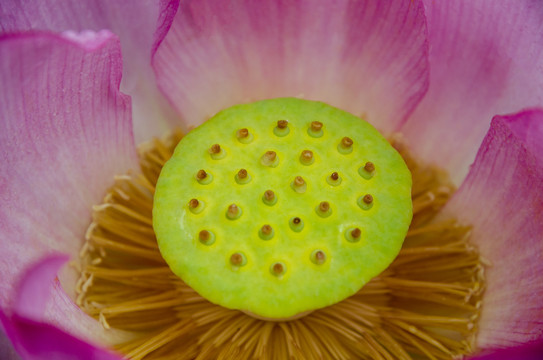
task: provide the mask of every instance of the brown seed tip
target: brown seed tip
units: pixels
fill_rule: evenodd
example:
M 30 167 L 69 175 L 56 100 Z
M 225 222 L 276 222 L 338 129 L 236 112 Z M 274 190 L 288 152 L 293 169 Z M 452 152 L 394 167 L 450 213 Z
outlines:
M 317 132 L 321 130 L 323 126 L 322 122 L 314 121 L 311 123 L 311 129 L 313 132 Z
M 247 170 L 243 169 L 240 169 L 238 172 L 238 177 L 239 179 L 243 179 L 247 178 Z
M 199 204 L 199 201 L 196 199 L 194 198 L 189 201 L 189 207 L 193 209 L 197 208 Z
M 239 211 L 238 205 L 232 204 L 228 207 L 228 214 L 232 217 L 234 217 L 238 215 Z
M 330 176 L 331 179 L 335 181 L 339 179 L 339 176 L 337 172 L 333 172 Z
M 353 140 L 348 137 L 344 137 L 341 142 L 342 146 L 345 148 L 350 148 L 353 144 Z
M 277 123 L 277 127 L 280 129 L 285 129 L 288 125 L 288 121 L 286 120 L 279 120 Z
M 369 204 L 371 204 L 373 201 L 373 196 L 369 194 L 366 194 L 363 198 L 364 203 Z
M 207 176 L 207 172 L 206 174 L 205 170 L 199 170 L 197 174 L 197 179 L 200 180 L 204 180 Z
M 319 250 L 319 251 L 316 252 L 314 256 L 315 256 L 315 260 L 317 264 L 321 264 L 325 262 L 326 257 L 324 253 L 324 252 Z
M 211 235 L 208 230 L 201 230 L 199 234 L 199 239 L 203 242 L 205 243 L 206 242 L 210 239 Z
M 276 275 L 280 275 L 284 272 L 284 268 L 282 264 L 280 263 L 275 263 L 273 266 L 273 271 Z
M 266 192 L 265 190 L 264 196 L 267 201 L 272 201 L 274 199 L 275 195 L 273 191 L 271 190 L 267 190 Z
M 272 232 L 272 227 L 269 225 L 267 224 L 262 226 L 261 231 L 263 235 L 270 235 Z
M 326 201 L 324 201 L 319 204 L 319 210 L 324 213 L 328 211 L 330 208 L 330 206 L 328 202 Z
M 267 151 L 265 154 L 266 159 L 270 161 L 271 162 L 273 162 L 276 158 L 276 152 L 274 151 Z
M 238 253 L 235 253 L 231 255 L 230 261 L 232 265 L 237 266 L 241 265 L 243 262 L 243 257 L 242 255 Z
M 361 230 L 358 228 L 356 228 L 352 230 L 351 233 L 352 238 L 356 239 L 360 237 L 361 235 Z
M 219 154 L 221 150 L 221 148 L 219 144 L 214 144 L 214 146 L 213 144 L 209 150 L 210 153 L 213 154 Z
M 308 150 L 304 150 L 301 155 L 304 161 L 311 161 L 312 157 L 313 159 L 313 155 L 312 151 Z
M 303 186 L 305 183 L 304 179 L 300 176 L 296 176 L 294 180 L 294 185 L 300 187 L 298 186 Z
M 300 224 L 301 220 L 299 217 L 296 217 L 292 220 L 295 225 L 296 225 Z
M 375 169 L 375 165 L 371 162 L 366 162 L 365 166 L 364 167 L 365 171 L 369 172 L 370 173 L 374 171 Z
M 248 129 L 247 128 L 243 128 L 239 130 L 238 129 L 237 136 L 239 139 L 246 138 L 248 137 L 249 133 Z

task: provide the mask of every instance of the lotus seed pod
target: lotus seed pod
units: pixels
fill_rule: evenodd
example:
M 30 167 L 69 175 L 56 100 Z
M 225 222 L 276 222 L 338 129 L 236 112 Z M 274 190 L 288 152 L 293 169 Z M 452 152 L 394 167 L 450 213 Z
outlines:
M 153 212 L 153 223 L 161 253 L 173 272 L 201 295 L 212 302 L 228 308 L 241 310 L 262 318 L 285 319 L 336 303 L 352 295 L 386 268 L 399 252 L 411 220 L 411 176 L 402 158 L 374 128 L 362 119 L 322 103 L 290 98 L 283 98 L 235 106 L 220 112 L 184 137 L 162 170 L 156 188 Z M 253 135 L 250 142 L 241 141 L 247 134 Z M 214 151 L 223 157 L 213 158 Z

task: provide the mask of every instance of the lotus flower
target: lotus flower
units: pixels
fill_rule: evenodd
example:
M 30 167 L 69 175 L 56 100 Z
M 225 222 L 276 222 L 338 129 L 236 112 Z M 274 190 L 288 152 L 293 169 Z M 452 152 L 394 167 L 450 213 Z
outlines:
M 5 333 L 18 354 L 25 358 L 114 359 L 118 356 L 100 347 L 106 336 L 97 322 L 86 315 L 73 303 L 73 281 L 68 271 L 57 272 L 68 258 L 76 258 L 89 222 L 92 205 L 99 203 L 114 175 L 138 166 L 135 144 L 177 126 L 189 129 L 223 108 L 241 102 L 283 96 L 300 96 L 325 102 L 364 117 L 385 134 L 402 132 L 415 156 L 447 170 L 459 188 L 442 212 L 473 226 L 472 241 L 492 265 L 487 270 L 487 283 L 476 345 L 481 349 L 512 347 L 540 340 L 543 336 L 543 123 L 543 4 L 537 0 L 361 1 L 254 1 L 232 2 L 213 0 L 185 1 L 85 1 L 68 3 L 49 1 L 3 1 L 0 5 L 0 77 L 2 86 L 0 100 L 0 235 L 2 250 L 0 257 L 0 319 Z M 537 344 L 522 350 L 508 350 L 503 357 L 535 356 L 542 348 Z M 0 358 L 15 356 L 6 339 L 0 341 Z M 484 355 L 483 359 L 500 358 L 499 353 Z

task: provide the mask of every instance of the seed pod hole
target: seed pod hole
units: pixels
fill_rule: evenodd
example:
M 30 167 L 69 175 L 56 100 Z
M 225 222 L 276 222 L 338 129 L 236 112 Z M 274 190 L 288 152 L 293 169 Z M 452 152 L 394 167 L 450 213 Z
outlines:
M 294 217 L 289 220 L 289 226 L 293 232 L 300 232 L 302 231 L 304 227 L 304 223 L 302 219 L 298 217 Z
M 342 179 L 337 172 L 333 172 L 333 173 L 329 175 L 326 179 L 327 183 L 332 186 L 337 186 L 341 184 L 342 180 Z
M 348 154 L 352 153 L 353 149 L 353 141 L 351 138 L 347 137 L 343 137 L 339 144 L 338 143 L 337 150 L 342 154 Z
M 323 136 L 323 125 L 321 122 L 317 121 L 313 121 L 308 128 L 307 132 L 309 136 L 316 138 L 319 138 Z
M 310 258 L 310 259 L 313 263 L 317 265 L 321 265 L 325 263 L 326 261 L 326 254 L 321 250 L 315 250 L 311 253 Z
M 308 166 L 313 164 L 315 159 L 314 158 L 313 152 L 309 150 L 303 150 L 301 153 L 301 154 L 299 159 L 301 164 Z
M 346 240 L 352 243 L 359 242 L 361 239 L 361 231 L 359 228 L 355 227 L 345 230 L 345 235 L 344 235 Z
M 304 179 L 300 176 L 296 176 L 292 182 L 291 185 L 291 187 L 295 192 L 300 193 L 305 193 L 307 189 L 307 185 Z
M 370 162 L 366 162 L 365 164 L 360 167 L 358 171 L 359 175 L 365 179 L 369 180 L 370 179 L 375 175 L 375 167 L 374 163 Z
M 315 208 L 316 214 L 323 218 L 329 217 L 332 213 L 332 210 L 329 203 L 326 201 L 320 202 L 319 205 Z
M 198 200 L 195 198 L 194 198 L 190 200 L 188 204 L 189 209 L 193 214 L 197 214 L 201 213 L 204 209 L 205 205 L 202 201 Z
M 271 274 L 275 276 L 280 279 L 286 273 L 286 269 L 287 269 L 285 264 L 281 262 L 276 262 L 270 266 L 270 270 Z
M 271 190 L 266 190 L 263 195 L 262 198 L 262 200 L 266 205 L 271 206 L 275 205 L 277 202 L 277 197 L 275 193 Z
M 198 235 L 198 238 L 200 242 L 201 243 L 208 246 L 213 244 L 215 241 L 215 235 L 211 232 L 207 230 L 201 230 Z
M 275 151 L 266 151 L 262 156 L 260 160 L 261 164 L 268 167 L 277 167 L 279 163 L 279 159 Z
M 274 230 L 269 224 L 265 224 L 267 225 L 264 225 L 260 228 L 258 233 L 260 238 L 263 240 L 269 240 L 273 238 L 274 236 Z
M 249 183 L 252 179 L 250 175 L 247 171 L 246 169 L 240 169 L 236 175 L 235 176 L 235 180 L 237 184 L 243 185 Z
M 213 179 L 213 178 L 212 174 L 209 173 L 202 169 L 196 173 L 195 177 L 198 183 L 202 185 L 206 185 L 211 183 Z
M 246 265 L 247 263 L 247 259 L 245 255 L 241 252 L 236 252 L 231 255 L 229 260 L 233 270 L 237 270 L 238 268 Z
M 242 210 L 236 204 L 232 204 L 228 206 L 226 213 L 226 217 L 231 220 L 235 220 L 239 218 L 242 214 Z
M 289 134 L 290 130 L 289 126 L 288 125 L 288 121 L 283 119 L 278 121 L 276 126 L 273 131 L 275 135 L 279 137 L 283 137 Z
M 358 206 L 362 209 L 364 210 L 368 210 L 372 208 L 374 203 L 374 199 L 372 195 L 368 194 L 367 194 L 360 196 L 357 201 Z
M 222 159 L 226 156 L 226 152 L 223 147 L 222 147 L 218 144 L 214 144 L 210 147 L 209 152 L 209 153 L 212 159 L 217 160 Z
M 236 135 L 237 140 L 241 143 L 244 144 L 248 144 L 252 142 L 254 138 L 247 128 L 244 128 L 237 130 Z

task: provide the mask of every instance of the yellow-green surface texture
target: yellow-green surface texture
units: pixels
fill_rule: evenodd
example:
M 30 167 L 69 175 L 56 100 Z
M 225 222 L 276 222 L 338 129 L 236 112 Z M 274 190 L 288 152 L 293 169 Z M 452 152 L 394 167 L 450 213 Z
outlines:
M 184 137 L 163 169 L 157 184 L 153 213 L 153 223 L 161 253 L 173 272 L 209 301 L 228 308 L 246 311 L 266 318 L 287 318 L 303 312 L 331 305 L 353 294 L 387 267 L 399 252 L 412 217 L 411 176 L 402 158 L 370 124 L 355 116 L 323 103 L 290 98 L 282 98 L 235 106 L 220 112 Z M 274 151 L 279 159 L 275 167 L 262 165 L 261 158 L 267 151 Z M 225 215 L 230 204 L 236 204 L 241 210 L 241 216 L 233 221 Z M 295 192 L 292 185 L 295 176 L 301 176 L 307 185 L 304 193 Z M 276 129 L 278 120 L 288 120 L 288 135 L 278 137 Z M 322 123 L 322 137 L 311 136 L 307 131 L 315 121 Z M 272 189 L 278 201 L 271 206 L 263 202 L 263 193 Z M 200 242 L 199 234 L 204 229 L 215 236 L 211 245 Z M 299 157 L 303 150 L 311 150 L 314 161 L 307 166 Z M 265 224 L 273 229 L 272 239 L 265 240 L 258 233 Z M 326 201 L 332 212 L 325 218 L 318 213 L 319 203 Z M 213 179 L 207 184 L 199 183 L 196 174 L 203 169 Z M 352 152 L 339 151 L 343 137 L 352 139 Z M 214 160 L 209 150 L 215 144 L 219 144 L 224 157 Z M 245 169 L 251 179 L 246 184 L 235 180 L 240 169 Z M 232 254 L 243 254 L 246 261 L 242 266 L 232 265 Z M 250 142 L 239 140 L 237 134 L 240 129 L 248 129 Z M 291 218 L 302 219 L 303 230 L 293 231 Z M 352 229 L 360 229 L 359 241 L 349 241 Z M 189 204 L 193 198 L 200 203 L 198 211 L 192 211 Z M 374 163 L 375 170 L 369 174 L 363 168 L 367 162 Z M 369 207 L 361 200 L 368 193 L 374 198 Z M 314 261 L 317 250 L 325 255 L 324 261 Z M 336 171 L 341 182 L 330 181 L 329 176 Z M 273 270 L 278 262 L 284 271 L 277 275 Z

